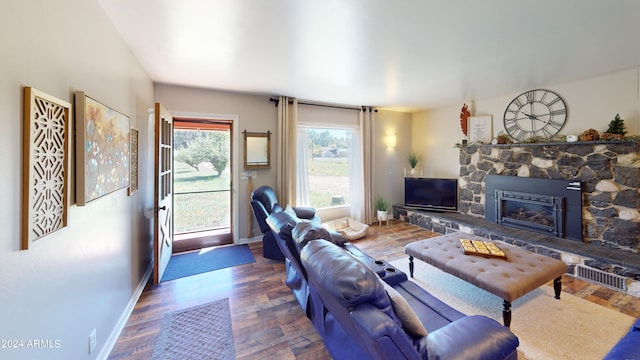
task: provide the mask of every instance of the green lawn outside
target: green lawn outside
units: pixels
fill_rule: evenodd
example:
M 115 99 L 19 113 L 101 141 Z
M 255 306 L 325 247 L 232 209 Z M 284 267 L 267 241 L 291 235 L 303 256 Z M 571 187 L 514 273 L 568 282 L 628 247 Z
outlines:
M 183 163 L 176 162 L 174 168 L 174 233 L 178 234 L 188 232 L 218 228 L 230 227 L 230 182 L 230 171 L 224 171 L 219 177 L 215 170 L 200 165 L 199 171 Z M 203 192 L 192 194 L 182 194 L 180 193 Z
M 345 205 L 350 203 L 350 195 L 348 177 L 348 162 L 346 158 L 324 158 L 314 157 L 308 162 L 309 178 L 309 184 L 311 189 L 310 196 L 311 205 L 317 208 L 332 206 L 332 198 L 337 197 L 343 197 Z
M 348 162 L 346 158 L 327 158 L 313 157 L 308 163 L 308 167 L 309 175 L 312 176 L 318 175 L 319 176 L 348 176 Z

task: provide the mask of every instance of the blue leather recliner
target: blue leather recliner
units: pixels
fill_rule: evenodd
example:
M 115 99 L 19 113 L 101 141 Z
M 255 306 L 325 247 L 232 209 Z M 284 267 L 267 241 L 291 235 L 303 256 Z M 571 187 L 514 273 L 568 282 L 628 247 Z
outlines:
M 263 257 L 280 261 L 284 261 L 284 256 L 277 244 L 274 235 L 266 221 L 268 216 L 272 214 L 284 211 L 285 209 L 278 201 L 275 191 L 270 186 L 260 186 L 253 191 L 251 195 L 251 203 L 252 209 L 258 223 L 260 229 L 263 234 Z M 316 223 L 320 226 L 321 220 L 316 214 L 315 209 L 310 207 L 293 207 L 292 209 L 297 217 L 302 220 Z

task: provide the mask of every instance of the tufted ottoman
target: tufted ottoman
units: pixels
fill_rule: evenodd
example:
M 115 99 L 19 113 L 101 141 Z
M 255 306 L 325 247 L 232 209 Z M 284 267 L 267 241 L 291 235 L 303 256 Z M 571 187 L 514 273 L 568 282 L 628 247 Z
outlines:
M 411 243 L 405 246 L 405 253 L 409 255 L 411 278 L 414 270 L 413 258 L 417 258 L 495 295 L 504 300 L 503 317 L 504 325 L 508 327 L 511 321 L 511 302 L 554 279 L 555 298 L 560 299 L 561 283 L 561 277 L 567 270 L 567 265 L 562 261 L 546 256 L 534 253 L 506 243 L 498 243 L 499 248 L 507 255 L 506 259 L 494 258 L 464 254 L 459 239 L 463 238 L 473 240 L 487 240 L 480 237 L 461 232 L 457 232 Z

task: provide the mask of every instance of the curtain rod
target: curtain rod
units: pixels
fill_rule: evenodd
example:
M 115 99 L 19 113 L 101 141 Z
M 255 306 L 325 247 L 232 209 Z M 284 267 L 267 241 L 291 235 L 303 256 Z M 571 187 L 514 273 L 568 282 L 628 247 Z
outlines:
M 333 108 L 341 109 L 354 110 L 362 110 L 362 108 L 361 107 L 351 106 L 345 106 L 335 105 L 323 104 L 306 102 L 302 101 L 298 101 L 298 104 L 303 105 L 304 105 Z M 276 107 L 278 106 L 280 100 L 275 98 L 269 98 L 269 101 L 274 102 Z M 290 99 L 289 104 L 291 104 L 294 102 Z M 374 109 L 374 111 L 376 111 L 377 112 L 378 111 Z

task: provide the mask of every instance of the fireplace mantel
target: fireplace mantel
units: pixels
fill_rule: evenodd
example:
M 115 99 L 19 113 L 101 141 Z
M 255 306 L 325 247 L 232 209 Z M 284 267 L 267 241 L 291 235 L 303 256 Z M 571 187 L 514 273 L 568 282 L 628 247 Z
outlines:
M 593 145 L 607 145 L 620 144 L 625 145 L 640 144 L 640 139 L 635 140 L 607 140 L 585 141 L 568 142 L 564 141 L 542 142 L 519 143 L 499 144 L 470 143 L 465 145 L 456 144 L 456 147 L 461 149 L 478 147 L 499 148 L 513 148 L 528 147 L 551 146 L 583 147 Z
M 549 179 L 556 179 L 580 181 L 583 189 L 582 202 L 583 241 L 598 244 L 605 247 L 636 253 L 640 250 L 640 143 L 633 141 L 591 141 L 570 143 L 564 142 L 542 143 L 504 144 L 491 145 L 475 144 L 460 147 L 460 190 L 459 213 L 485 218 L 485 176 L 489 174 Z

